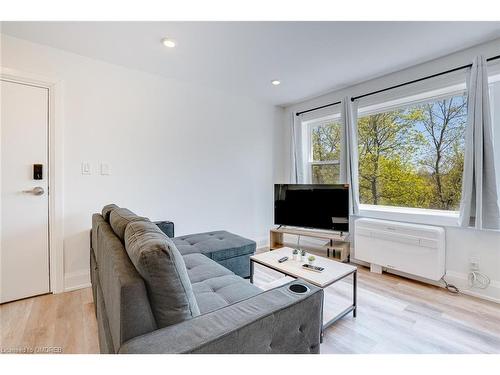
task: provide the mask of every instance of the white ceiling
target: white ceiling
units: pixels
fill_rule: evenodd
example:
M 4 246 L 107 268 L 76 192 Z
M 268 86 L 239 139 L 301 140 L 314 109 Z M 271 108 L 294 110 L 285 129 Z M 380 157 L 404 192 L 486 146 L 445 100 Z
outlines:
M 286 104 L 392 72 L 500 37 L 500 22 L 2 22 L 2 33 L 124 66 L 168 77 L 210 86 L 253 97 L 277 105 Z M 165 48 L 160 41 L 166 35 L 177 41 L 178 45 L 173 49 Z M 280 87 L 269 84 L 272 79 L 282 80 Z

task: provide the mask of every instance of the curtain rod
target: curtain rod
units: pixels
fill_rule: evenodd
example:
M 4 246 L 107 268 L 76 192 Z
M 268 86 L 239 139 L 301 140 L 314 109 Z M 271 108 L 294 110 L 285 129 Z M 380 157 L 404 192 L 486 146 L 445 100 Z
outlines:
M 339 104 L 341 104 L 341 101 L 339 101 L 331 103 L 321 106 L 306 110 L 299 112 L 296 113 L 296 116 L 298 116 L 302 114 L 317 110 L 331 106 Z
M 419 82 L 425 80 L 443 75 L 457 71 L 467 68 L 472 67 L 472 64 L 462 66 L 458 67 L 424 77 L 403 83 L 386 88 L 378 90 L 361 95 L 351 98 L 352 102 L 358 99 L 362 98 L 383 92 L 397 88 L 407 85 Z M 500 59 L 500 55 L 498 55 L 487 59 L 488 62 L 493 60 Z

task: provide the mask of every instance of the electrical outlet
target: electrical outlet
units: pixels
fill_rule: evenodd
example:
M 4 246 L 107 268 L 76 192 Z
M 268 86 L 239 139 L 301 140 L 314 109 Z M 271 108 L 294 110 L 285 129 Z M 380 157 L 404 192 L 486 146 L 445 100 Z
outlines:
M 103 175 L 110 175 L 110 168 L 108 163 L 102 162 L 101 161 L 100 168 L 100 174 Z
M 475 257 L 471 257 L 469 260 L 469 265 L 470 271 L 478 271 L 479 269 L 479 258 Z

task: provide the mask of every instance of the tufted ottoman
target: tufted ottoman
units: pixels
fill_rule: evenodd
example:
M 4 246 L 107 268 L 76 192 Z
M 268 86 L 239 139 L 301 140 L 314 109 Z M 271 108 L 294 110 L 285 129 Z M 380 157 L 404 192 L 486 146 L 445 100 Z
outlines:
M 182 255 L 200 253 L 215 261 L 236 274 L 245 278 L 250 276 L 250 256 L 254 254 L 256 249 L 256 243 L 253 241 L 226 231 L 215 231 L 171 238 Z

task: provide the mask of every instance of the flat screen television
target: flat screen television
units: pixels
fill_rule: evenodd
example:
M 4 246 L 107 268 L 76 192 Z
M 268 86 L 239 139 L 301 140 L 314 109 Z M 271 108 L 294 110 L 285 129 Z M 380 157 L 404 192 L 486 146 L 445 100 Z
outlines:
M 282 225 L 318 229 L 323 229 L 344 232 L 349 232 L 349 186 L 342 184 L 335 185 L 325 184 L 275 184 L 274 221 L 276 225 Z

